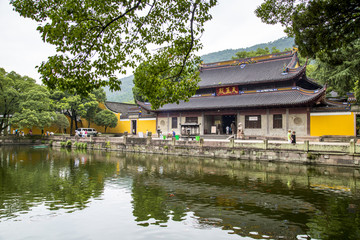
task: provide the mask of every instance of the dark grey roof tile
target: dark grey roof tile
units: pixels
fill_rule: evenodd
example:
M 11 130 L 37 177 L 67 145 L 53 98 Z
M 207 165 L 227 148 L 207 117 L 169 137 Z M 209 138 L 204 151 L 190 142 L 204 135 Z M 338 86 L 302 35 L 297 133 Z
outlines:
M 278 59 L 270 59 L 266 60 L 255 63 L 247 64 L 242 69 L 241 65 L 235 66 L 228 66 L 212 68 L 205 68 L 201 70 L 200 75 L 201 80 L 199 84 L 199 88 L 214 87 L 218 86 L 235 85 L 240 85 L 260 83 L 270 82 L 277 81 L 283 81 L 288 80 L 297 76 L 305 67 L 300 67 L 284 75 L 282 74 L 284 66 L 287 66 L 292 60 L 292 56 Z
M 157 111 L 167 111 L 190 110 L 215 109 L 230 108 L 236 109 L 256 107 L 267 107 L 286 106 L 290 106 L 306 104 L 310 103 L 318 99 L 324 95 L 325 89 L 323 88 L 316 92 L 310 93 L 310 91 L 297 90 L 281 91 L 267 92 L 235 95 L 227 96 L 205 97 L 192 98 L 187 102 L 182 101 L 178 104 L 166 104 Z

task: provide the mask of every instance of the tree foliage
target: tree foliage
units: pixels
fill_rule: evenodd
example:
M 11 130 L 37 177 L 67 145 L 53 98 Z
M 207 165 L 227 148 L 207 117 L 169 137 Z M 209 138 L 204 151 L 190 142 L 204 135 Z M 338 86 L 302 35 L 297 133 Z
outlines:
M 106 96 L 103 88 L 97 89 L 85 96 L 78 94 L 74 91 L 72 92 L 56 90 L 51 94 L 51 98 L 53 99 L 55 108 L 56 111 L 64 114 L 70 117 L 70 133 L 73 133 L 73 128 L 74 124 L 76 130 L 78 127 L 78 122 L 82 116 L 83 117 L 88 120 L 89 124 L 95 118 L 95 114 L 99 111 L 99 102 L 106 102 Z
M 173 59 L 166 77 L 170 79 L 163 84 L 152 85 L 152 89 L 157 93 L 167 87 L 168 81 L 175 83 L 188 84 L 194 89 L 194 81 L 196 73 L 190 71 L 188 65 L 198 61 L 193 53 L 201 48 L 200 37 L 204 30 L 204 23 L 212 18 L 209 12 L 210 8 L 216 5 L 217 0 L 131 0 L 123 1 L 109 0 L 105 1 L 83 0 L 76 1 L 70 0 L 10 0 L 14 8 L 21 16 L 33 19 L 39 23 L 38 29 L 44 41 L 56 46 L 57 54 L 48 58 L 47 62 L 43 62 L 38 69 L 42 76 L 43 83 L 53 89 L 70 90 L 75 89 L 78 94 L 86 94 L 97 88 L 108 85 L 111 90 L 120 90 L 121 81 L 117 77 L 117 73 L 125 73 L 127 67 L 135 68 L 138 62 L 155 60 L 154 64 L 161 64 L 172 55 Z M 183 96 L 174 91 L 170 93 L 177 95 L 173 97 L 167 95 L 166 101 L 174 101 Z M 163 72 L 153 72 L 158 76 L 162 76 Z M 159 57 L 164 57 L 163 61 L 155 61 Z M 150 94 L 149 100 L 157 100 Z M 137 81 L 147 81 L 146 77 Z M 164 70 L 161 65 L 158 69 Z
M 359 85 L 360 72 L 358 71 L 359 67 L 358 55 L 359 51 L 360 25 L 360 2 L 356 0 L 265 0 L 263 4 L 256 9 L 256 14 L 265 22 L 271 24 L 280 23 L 286 27 L 286 32 L 291 36 L 295 36 L 295 43 L 298 45 L 300 53 L 304 56 L 316 59 L 317 64 L 317 70 L 311 76 L 317 78 L 323 83 L 327 83 L 331 89 L 335 90 L 342 95 L 349 91 L 355 91 L 357 96 L 360 96 Z
M 0 118 L 0 133 L 7 128 L 10 122 L 9 123 L 10 116 L 17 112 L 21 110 L 20 103 L 23 102 L 26 94 L 29 91 L 34 87 L 37 86 L 35 80 L 26 76 L 21 76 L 14 72 L 7 73 L 3 68 L 0 68 L 0 115 L 2 115 L 2 118 Z
M 248 58 L 257 56 L 266 55 L 273 53 L 278 53 L 281 51 L 278 49 L 274 46 L 274 48 L 273 46 L 270 52 L 270 49 L 268 47 L 262 48 L 257 48 L 257 50 L 255 51 L 240 51 L 236 53 L 236 56 L 233 56 L 232 59 L 237 59 Z M 286 49 L 283 51 L 291 51 L 291 49 Z
M 100 112 L 96 114 L 94 121 L 98 126 L 103 126 L 105 129 L 105 134 L 108 127 L 115 128 L 117 125 L 118 120 L 115 114 L 108 110 L 101 110 Z
M 255 11 L 256 15 L 269 24 L 273 24 L 280 23 L 286 27 L 286 32 L 291 36 L 295 36 L 295 42 L 299 47 L 300 52 L 305 56 L 314 58 L 320 56 L 319 54 L 325 52 L 330 56 L 333 51 L 346 46 L 350 43 L 359 38 L 360 34 L 360 2 L 357 0 L 271 0 L 266 0 Z
M 97 89 L 95 89 L 92 93 L 88 95 L 88 97 L 82 99 L 83 105 L 84 103 L 85 112 L 81 116 L 86 119 L 88 123 L 88 127 L 90 127 L 91 122 L 92 122 L 96 115 L 101 109 L 99 107 L 99 103 L 104 103 L 106 100 L 106 95 L 105 91 L 101 88 Z
M 27 128 L 31 129 L 35 127 L 43 130 L 46 126 L 47 127 L 51 126 L 55 118 L 56 117 L 52 107 L 52 102 L 49 97 L 50 95 L 46 88 L 42 86 L 36 85 L 22 95 L 22 101 L 19 105 L 19 111 L 14 114 L 11 119 L 10 123 L 22 129 Z
M 134 71 L 134 85 L 139 89 L 139 93 L 148 99 L 152 104 L 152 108 L 156 109 L 167 103 L 172 102 L 179 103 L 180 100 L 187 100 L 194 95 L 198 87 L 197 85 L 200 80 L 198 66 L 200 63 L 200 58 L 196 58 L 192 61 L 183 62 L 183 55 L 186 49 L 172 49 L 172 51 L 160 51 L 160 53 L 151 57 L 149 61 L 143 63 Z
M 323 84 L 329 84 L 329 91 L 334 90 L 339 94 L 344 96 L 348 92 L 355 92 L 356 97 L 360 97 L 360 39 L 347 46 L 340 49 L 334 53 L 333 53 L 331 57 L 325 54 L 321 57 L 326 61 L 317 61 L 316 71 L 313 72 L 310 76 L 314 78 L 319 80 Z
M 54 125 L 59 128 L 60 132 L 62 133 L 64 132 L 62 131 L 70 126 L 70 124 L 67 117 L 64 114 L 60 113 L 56 113 L 55 120 L 54 118 L 53 125 Z

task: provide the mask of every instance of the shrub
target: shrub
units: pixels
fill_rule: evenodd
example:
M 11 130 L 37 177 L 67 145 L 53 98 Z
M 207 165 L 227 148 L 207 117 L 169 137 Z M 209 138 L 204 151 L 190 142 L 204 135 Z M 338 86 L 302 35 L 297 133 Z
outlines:
M 66 142 L 60 142 L 60 146 L 63 148 L 67 147 L 66 146 Z
M 318 155 L 316 154 L 311 153 L 307 153 L 307 159 L 312 160 L 314 160 L 318 158 Z
M 71 148 L 72 144 L 72 142 L 73 141 L 69 140 L 67 141 L 66 142 L 66 147 Z
M 105 145 L 106 150 L 107 149 L 110 149 L 111 148 L 111 144 L 110 141 L 107 141 Z
M 76 149 L 87 149 L 87 143 L 76 142 L 73 144 Z

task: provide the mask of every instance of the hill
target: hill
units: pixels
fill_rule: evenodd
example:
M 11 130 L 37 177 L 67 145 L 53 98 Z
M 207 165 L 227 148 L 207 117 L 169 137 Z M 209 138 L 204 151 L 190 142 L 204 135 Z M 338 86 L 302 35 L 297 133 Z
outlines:
M 121 87 L 121 91 L 117 91 L 115 92 L 110 91 L 109 87 L 104 87 L 105 93 L 106 91 L 107 101 L 117 102 L 128 103 L 134 103 L 133 96 L 132 88 L 134 87 L 134 83 L 133 82 L 134 76 L 133 75 L 123 78 L 119 79 L 122 81 Z
M 201 56 L 202 60 L 206 63 L 223 61 L 231 59 L 237 52 L 242 51 L 254 51 L 258 48 L 263 48 L 267 47 L 270 49 L 273 47 L 275 47 L 281 51 L 282 51 L 286 48 L 291 48 L 294 44 L 294 38 L 289 38 L 285 37 L 274 41 L 266 43 L 258 44 L 247 48 L 229 49 L 211 53 Z M 133 80 L 134 76 L 133 75 L 120 79 L 122 81 L 121 90 L 116 92 L 111 92 L 108 87 L 104 87 L 107 97 L 107 101 L 119 102 L 128 103 L 132 103 L 134 102 L 132 90 L 134 86 Z
M 267 47 L 270 49 L 273 47 L 275 47 L 281 51 L 282 51 L 286 48 L 292 48 L 294 44 L 294 38 L 292 38 L 284 37 L 277 40 L 271 42 L 259 44 L 247 48 L 229 49 L 211 53 L 201 56 L 202 60 L 206 63 L 216 62 L 230 60 L 237 52 L 244 51 L 254 51 L 258 48 L 263 48 Z

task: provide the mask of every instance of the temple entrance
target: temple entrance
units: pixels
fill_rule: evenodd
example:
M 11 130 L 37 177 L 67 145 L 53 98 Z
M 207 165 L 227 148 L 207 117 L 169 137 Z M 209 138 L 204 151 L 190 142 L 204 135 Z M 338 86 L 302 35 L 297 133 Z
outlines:
M 234 130 L 234 134 L 236 132 L 236 115 L 223 115 L 222 118 L 222 123 L 221 128 L 222 126 L 222 132 L 225 134 L 231 134 L 233 130 Z M 227 133 L 227 127 L 229 127 L 229 131 Z M 231 127 L 235 128 L 235 129 L 231 129 Z M 232 124 L 233 122 L 233 126 Z
M 132 128 L 131 132 L 132 130 L 132 134 L 136 135 L 137 133 L 137 121 L 136 120 L 132 120 L 132 125 L 131 123 L 132 127 Z
M 236 115 L 210 115 L 204 117 L 204 134 L 212 134 L 221 135 L 226 134 L 226 127 L 229 126 L 229 134 L 231 134 L 231 133 L 230 129 L 233 122 L 235 127 L 235 133 L 236 131 L 236 126 L 237 120 Z

